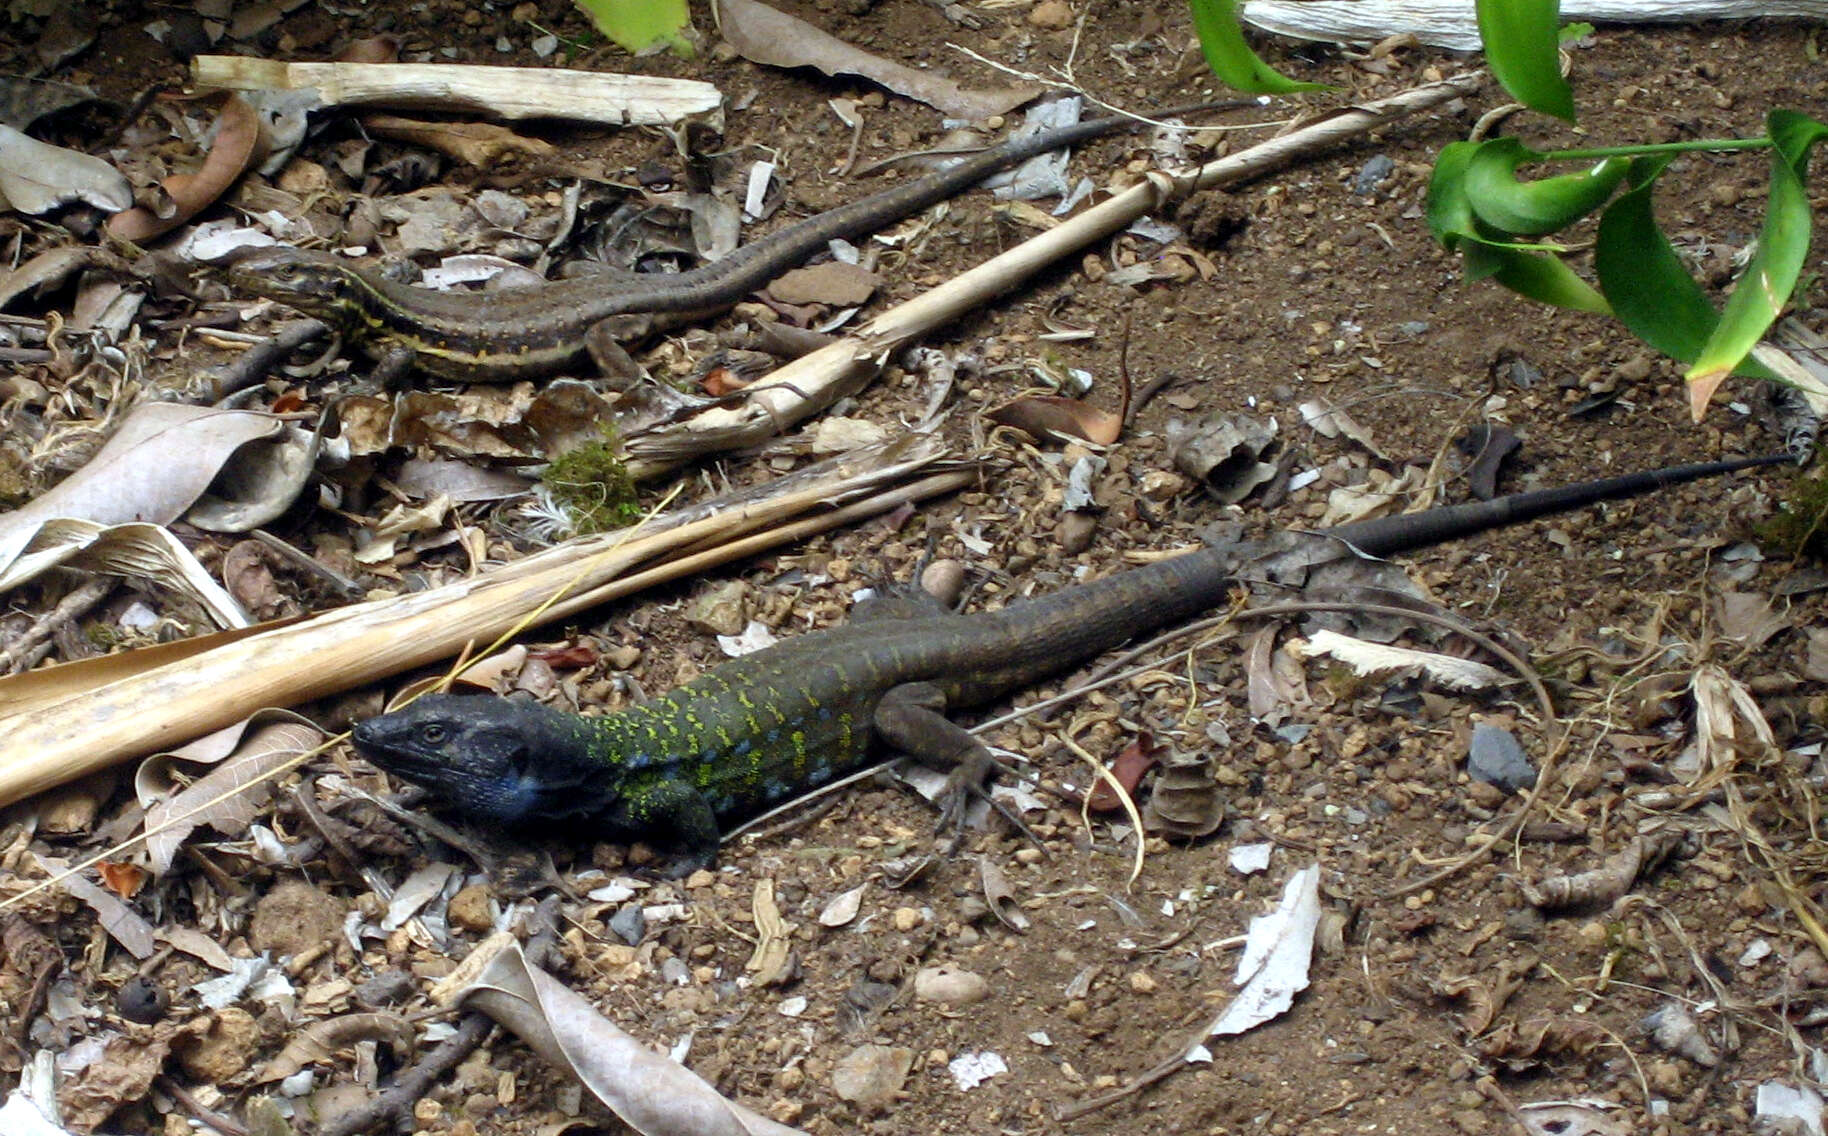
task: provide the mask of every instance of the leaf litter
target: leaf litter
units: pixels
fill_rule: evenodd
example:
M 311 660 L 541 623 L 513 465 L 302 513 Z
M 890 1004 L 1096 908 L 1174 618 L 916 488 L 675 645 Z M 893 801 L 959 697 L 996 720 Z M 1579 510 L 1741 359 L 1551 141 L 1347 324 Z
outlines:
M 1124 1080 L 1161 1037 L 1223 983 L 1218 964 L 1244 912 L 1272 906 L 1275 881 L 1211 875 L 1232 853 L 1277 844 L 1327 867 L 1328 894 L 1342 886 L 1359 907 L 1343 947 L 1319 919 L 1309 988 L 1282 1012 L 1300 1029 L 1259 1028 L 1229 1039 L 1221 1058 L 1238 1073 L 1219 1094 L 1198 1072 L 1155 1084 L 1159 1104 L 1240 1125 L 1270 1109 L 1306 1131 L 1380 1123 L 1424 1131 L 1453 1117 L 1499 1124 L 1495 1105 L 1466 1108 L 1470 1085 L 1503 1084 L 1515 1092 L 1541 1078 L 1570 1100 L 1522 1103 L 1516 1115 L 1548 1129 L 1584 1122 L 1597 1132 L 1649 1115 L 1643 1096 L 1596 1057 L 1593 1033 L 1541 1019 L 1539 1004 L 1568 996 L 1535 965 L 1498 965 L 1504 950 L 1537 950 L 1599 994 L 1580 1008 L 1627 1040 L 1665 1111 L 1747 1104 L 1734 1087 L 1696 1080 L 1704 1052 L 1665 1018 L 1640 1038 L 1630 1028 L 1656 1004 L 1652 993 L 1606 983 L 1617 970 L 1655 993 L 1707 996 L 1710 978 L 1694 945 L 1735 964 L 1741 994 L 1807 973 L 1808 882 L 1822 866 L 1788 854 L 1792 802 L 1808 802 L 1810 763 L 1820 757 L 1793 724 L 1807 716 L 1810 694 L 1800 675 L 1816 609 L 1806 599 L 1771 605 L 1760 593 L 1768 578 L 1756 562 L 1739 562 L 1733 577 L 1711 577 L 1681 551 L 1695 526 L 1659 508 L 1631 505 L 1593 523 L 1558 523 L 1559 546 L 1521 529 L 1477 550 L 1446 550 L 1417 575 L 1464 606 L 1534 630 L 1536 641 L 1591 645 L 1557 693 L 1597 716 L 1614 708 L 1610 684 L 1635 677 L 1621 628 L 1636 628 L 1638 587 L 1705 594 L 1706 603 L 1681 601 L 1645 656 L 1675 680 L 1660 685 L 1667 713 L 1648 725 L 1575 723 L 1591 756 L 1561 771 L 1539 759 L 1555 741 L 1547 724 L 1525 718 L 1515 727 L 1549 782 L 1543 805 L 1574 846 L 1518 840 L 1512 856 L 1414 896 L 1414 905 L 1377 899 L 1378 889 L 1479 844 L 1517 805 L 1465 786 L 1456 743 L 1471 714 L 1515 709 L 1490 705 L 1491 694 L 1449 696 L 1294 658 L 1263 638 L 1250 666 L 1277 692 L 1253 722 L 1250 708 L 1222 696 L 1244 688 L 1241 664 L 1220 652 L 1188 654 L 1159 677 L 1087 695 L 1090 710 L 1071 733 L 1097 763 L 1107 762 L 1146 731 L 1174 743 L 1139 793 L 1151 807 L 1180 785 L 1183 829 L 1147 838 L 1147 870 L 1134 892 L 1123 892 L 1128 822 L 1086 825 L 1046 797 L 1044 783 L 1030 812 L 1048 856 L 1012 845 L 979 850 L 1003 877 L 977 895 L 958 896 L 959 864 L 926 859 L 927 874 L 896 899 L 868 887 L 892 862 L 921 860 L 924 815 L 857 788 L 835 813 L 728 855 L 738 874 L 654 887 L 647 930 L 634 943 L 605 939 L 604 911 L 582 910 L 566 982 L 604 1006 L 642 1004 L 641 1021 L 628 1023 L 650 1043 L 666 1045 L 736 1094 L 807 1131 L 856 1126 L 846 1108 L 880 1108 L 900 1123 L 972 1130 L 1089 1098 Z M 64 1043 L 46 1024 L 112 994 L 90 975 L 116 982 L 148 941 L 177 949 L 149 970 L 176 995 L 163 1028 L 78 1038 L 69 1050 L 65 1125 L 90 1128 L 125 1105 L 130 1111 L 162 1073 L 202 1106 L 263 1115 L 248 1089 L 267 1076 L 308 1109 L 357 1082 L 382 1088 L 375 1048 L 415 1055 L 446 1030 L 352 1003 L 357 979 L 429 975 L 498 919 L 519 927 L 526 910 L 505 882 L 483 884 L 447 867 L 424 871 L 395 824 L 351 788 L 373 788 L 373 774 L 359 767 L 252 804 L 253 820 L 203 813 L 231 829 L 144 878 L 138 865 L 109 859 L 104 889 L 79 902 L 67 892 L 23 896 L 49 835 L 34 810 L 0 828 L 8 914 L 30 912 L 68 955 L 112 967 L 60 973 L 40 999 L 32 1046 Z M 1415 322 L 1412 297 L 1369 297 L 1347 320 L 1323 290 L 1339 273 L 1379 280 L 1371 248 L 1327 227 L 1332 184 L 1305 185 L 1297 203 L 1271 178 L 1242 192 L 1252 223 L 1223 248 L 1186 216 L 1174 236 L 1133 233 L 1110 247 L 1111 265 L 1089 258 L 1062 306 L 1035 327 L 1094 329 L 1028 370 L 1095 375 L 1085 406 L 1096 411 L 1111 394 L 1095 354 L 1116 338 L 1109 288 L 1164 321 L 1137 345 L 1144 372 L 1185 368 L 1198 374 L 1200 395 L 1181 385 L 1177 410 L 1266 409 L 1283 416 L 1315 401 L 1313 391 L 1328 385 L 1323 406 L 1344 402 L 1364 435 L 1350 447 L 1319 429 L 1249 457 L 1262 493 L 1285 495 L 1273 516 L 1238 514 L 1256 524 L 1326 524 L 1321 503 L 1331 494 L 1338 517 L 1401 509 L 1418 489 L 1426 454 L 1457 432 L 1430 418 L 1421 389 L 1474 376 L 1456 398 L 1485 396 L 1482 346 L 1491 328 L 1525 317 L 1469 291 L 1464 327 L 1442 319 L 1407 353 L 1402 338 L 1352 343 Z M 401 450 L 523 473 L 550 453 L 595 431 L 596 400 L 615 393 L 589 388 L 544 415 L 525 390 L 448 392 L 350 405 L 305 502 L 349 526 L 269 518 L 308 558 L 382 593 L 449 582 L 519 551 L 516 524 L 489 503 L 520 482 L 495 479 L 475 496 L 443 479 L 406 488 L 394 467 Z M 1068 486 L 1048 446 L 998 439 L 1012 465 L 944 512 L 993 595 L 1045 591 L 1075 575 L 1113 568 L 1124 550 L 1139 555 L 1193 541 L 1191 523 L 1214 512 L 1175 493 L 1134 492 L 1142 476 L 1167 474 L 1159 413 L 1123 431 L 1122 443 Z M 234 203 L 288 240 L 328 240 L 372 247 L 407 234 L 403 248 L 443 251 L 477 244 L 517 257 L 542 257 L 557 203 L 530 191 L 525 214 L 460 187 L 420 209 L 404 204 L 410 170 L 439 171 L 422 157 L 388 165 L 390 141 L 318 149 L 304 138 L 291 171 L 242 183 L 265 196 Z M 158 252 L 126 276 L 138 342 L 78 339 L 48 320 L 15 325 L 41 353 L 7 383 L 13 437 L 34 444 L 65 421 L 117 415 L 147 362 L 187 365 L 205 335 L 236 343 L 239 318 L 252 312 L 244 297 L 198 303 L 160 284 Z M 559 625 L 541 643 L 545 674 L 528 675 L 518 663 L 484 679 L 526 686 L 569 704 L 598 705 L 640 696 L 687 676 L 708 658 L 709 642 L 682 643 L 664 608 L 614 609 L 600 626 Z M 824 624 L 874 556 L 911 566 L 921 550 L 905 516 L 868 531 L 784 553 L 750 574 L 758 626 L 772 635 Z M 1528 424 L 1527 445 L 1507 463 L 1478 471 L 1498 482 L 1598 473 L 1593 462 L 1630 466 L 1649 451 L 1685 449 L 1618 415 L 1558 438 L 1560 389 L 1507 391 L 1487 404 Z M 403 895 L 413 914 L 389 933 L 364 905 L 346 933 L 326 933 L 284 960 L 239 958 L 242 910 L 269 902 L 277 879 L 328 899 Z M 861 973 L 889 992 L 871 1026 L 895 1042 L 872 1065 L 882 1080 L 865 1092 L 837 1093 L 836 1050 L 823 1016 Z M 1408 977 L 1442 970 L 1445 957 L 1492 991 L 1479 1005 L 1463 1069 L 1449 1070 L 1404 1039 L 1403 1029 L 1432 1029 L 1442 1020 L 1434 995 Z M 264 608 L 299 579 L 288 568 L 253 564 L 173 516 L 149 526 L 182 537 L 165 547 L 210 572 L 233 576 L 236 594 Z M 896 984 L 928 958 L 991 977 L 999 997 L 973 1003 L 967 1017 L 895 1001 Z M 486 1068 L 430 1088 L 427 1100 L 560 1116 L 565 1095 L 550 1079 L 508 1088 Z M 1735 1052 L 1765 1082 L 1757 1101 L 1775 1111 L 1781 1088 L 1806 1112 L 1807 1094 L 1775 1083 L 1807 1034 L 1752 1031 Z M 1651 796 L 1714 827 L 1660 860 L 1633 842 Z M 941 409 L 946 393 L 873 391 L 842 415 L 891 434 L 897 414 L 925 420 Z M 1651 46 L 1726 43 L 1738 58 L 1777 59 L 1796 45 L 1764 28 L 1658 33 Z M 33 313 L 60 314 L 61 290 L 101 263 L 46 263 L 21 279 L 9 302 Z M 1544 374 L 1604 366 L 1611 349 L 1592 335 L 1559 339 L 1558 327 L 1529 354 Z M 313 410 L 349 380 L 333 369 L 327 377 L 274 375 L 275 416 Z M 1051 544 L 1051 493 L 1075 494 L 1071 511 L 1091 521 L 1088 560 L 1061 559 Z M 75 846 L 97 852 L 141 819 L 106 784 L 89 795 L 102 807 Z M 1339 199 L 1338 216 L 1376 219 L 1375 227 L 1405 241 L 1401 163 L 1384 200 Z M 965 358 L 951 387 L 977 405 L 998 405 L 1016 394 L 983 359 Z M 603 896 L 638 849 L 578 849 L 567 867 Z M 1045 718 L 1004 726 L 1011 749 L 1048 761 L 1052 724 Z M 9 938 L 0 984 L 9 1005 L 32 1005 L 29 974 Z M 399 538 L 361 565 L 352 534 L 376 527 L 397 505 Z M 1757 511 L 1760 501 L 1737 487 L 1709 490 L 1694 516 Z M 993 364 L 1036 349 L 991 330 L 969 337 Z M 358 849 L 365 874 L 338 859 L 288 861 L 282 853 L 318 845 Z M 1453 639 L 1421 642 L 1413 627 L 1394 626 L 1405 648 L 1443 659 L 1468 648 Z M 1695 1014 L 1701 1032 L 1750 1018 L 1749 998 Z M 284 1038 L 242 1032 L 265 1007 L 290 1006 Z M 1533 913 L 1524 902 L 1524 882 L 1585 901 Z M 63 578 L 47 572 L 25 586 L 23 604 L 56 601 Z M 1646 89 L 1669 83 L 1689 94 L 1710 76 L 1639 71 Z M 772 445 L 743 460 L 775 471 L 799 459 L 796 449 Z M 509 186 L 537 152 L 474 154 L 503 169 Z M 750 986 L 741 964 L 760 942 L 768 943 L 767 984 Z M 895 36 L 870 42 L 885 56 L 916 26 L 900 11 L 884 16 Z M 511 44 L 532 34 L 506 11 L 482 13 Z M 869 129 L 899 134 L 901 107 L 891 117 L 861 96 Z M 98 601 L 84 629 L 127 626 L 113 601 Z M 1396 73 L 1431 64 L 1406 48 L 1371 61 Z M 175 896 L 198 904 L 195 926 L 163 926 Z M 794 193 L 815 180 L 789 153 L 777 173 Z M 954 1090 L 952 1067 L 999 1071 L 965 1094 Z M 62 659 L 81 658 L 83 640 L 68 631 L 47 633 Z M 743 71 L 771 97 L 800 97 L 784 79 Z M 1048 21 L 1011 16 L 1046 56 Z M 1742 923 L 1755 920 L 1769 953 L 1741 950 Z M 1128 60 L 1148 60 L 1157 26 L 1122 49 Z M 142 610 L 165 614 L 156 582 L 132 597 Z M 1277 467 L 1311 470 L 1312 486 L 1273 482 Z M 165 474 L 186 460 L 145 457 L 138 472 Z M 1388 383 L 1393 363 L 1411 363 L 1408 394 Z M 870 23 L 831 12 L 833 26 L 873 34 Z M 909 231 L 951 235 L 959 216 Z M 1194 292 L 1216 264 L 1226 289 Z M 121 480 L 135 492 L 158 489 L 156 476 Z M 247 777 L 236 761 L 223 767 L 224 788 Z M 1019 915 L 1028 925 L 1020 940 L 997 917 Z M 145 1112 L 122 1112 L 114 1126 L 159 1120 Z M 1629 550 L 1580 560 L 1588 543 Z M 1637 33 L 1601 46 L 1628 56 Z M 326 204 L 353 183 L 346 214 Z M 438 231 L 466 215 L 457 244 Z M 1520 598 L 1553 613 L 1533 623 Z M 224 985 L 210 985 L 226 960 L 235 970 Z M 1425 161 L 1426 149 L 1403 150 L 1403 163 Z M 1578 590 L 1582 566 L 1602 583 Z M 1770 658 L 1744 669 L 1747 648 Z M 1334 1099 L 1325 1090 L 1346 1080 L 1353 1088 Z M 1083 56 L 1079 66 L 1101 71 L 1107 62 Z

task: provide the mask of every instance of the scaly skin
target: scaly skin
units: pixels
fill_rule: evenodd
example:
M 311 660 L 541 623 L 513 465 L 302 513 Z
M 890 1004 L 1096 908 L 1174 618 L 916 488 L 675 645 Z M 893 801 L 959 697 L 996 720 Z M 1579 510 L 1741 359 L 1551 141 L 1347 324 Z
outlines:
M 599 327 L 612 339 L 636 338 L 650 331 L 722 310 L 836 240 L 857 237 L 960 193 L 988 177 L 1035 156 L 1137 125 L 1132 118 L 1114 116 L 1089 120 L 995 146 L 919 178 L 804 219 L 703 266 L 675 274 L 601 273 L 527 288 L 482 292 L 440 292 L 395 282 L 342 257 L 292 248 L 263 249 L 239 258 L 229 267 L 230 284 L 323 319 L 379 359 L 407 350 L 418 368 L 448 379 L 470 382 L 514 381 L 548 376 L 584 365 Z M 1158 112 L 1164 116 L 1252 104 L 1245 102 L 1208 102 Z
M 722 824 L 824 784 L 865 764 L 877 737 L 936 765 L 963 768 L 965 780 L 981 777 L 989 753 L 943 715 L 946 708 L 982 704 L 1139 635 L 1178 623 L 1224 601 L 1249 552 L 1214 546 L 991 612 L 873 619 L 807 634 L 725 664 L 648 704 L 606 716 L 578 716 L 528 702 L 489 697 L 437 695 L 357 725 L 353 738 L 360 752 L 390 771 L 435 790 L 463 812 L 492 824 L 520 829 L 563 821 L 585 821 L 613 840 L 661 836 L 684 846 L 680 871 L 713 863 Z M 1538 517 L 1757 465 L 1788 461 L 1780 456 L 1684 466 L 1342 526 L 1329 533 L 1376 557 L 1411 550 Z

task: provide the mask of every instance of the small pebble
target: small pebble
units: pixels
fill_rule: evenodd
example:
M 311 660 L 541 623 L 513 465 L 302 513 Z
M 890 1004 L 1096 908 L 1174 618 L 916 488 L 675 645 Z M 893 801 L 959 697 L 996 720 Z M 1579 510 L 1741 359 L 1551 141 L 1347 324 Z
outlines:
M 1075 17 L 1071 6 L 1063 0 L 1042 0 L 1028 13 L 1027 22 L 1034 27 L 1049 30 L 1060 30 L 1072 26 Z
M 917 999 L 953 1006 L 966 1005 L 982 1001 L 990 996 L 990 985 L 982 976 L 959 968 L 942 965 L 923 969 L 917 972 L 914 981 L 914 992 Z

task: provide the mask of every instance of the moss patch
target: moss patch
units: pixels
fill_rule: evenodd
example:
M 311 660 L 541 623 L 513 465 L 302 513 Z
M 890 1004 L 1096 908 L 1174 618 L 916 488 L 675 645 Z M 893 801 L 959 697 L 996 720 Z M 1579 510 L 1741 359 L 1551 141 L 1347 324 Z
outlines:
M 633 480 L 611 441 L 585 444 L 553 460 L 541 476 L 541 482 L 554 502 L 567 512 L 579 536 L 609 531 L 628 525 L 638 519 L 641 513 Z
M 1787 559 L 1812 558 L 1828 558 L 1828 476 L 1797 478 L 1792 489 L 1779 504 L 1778 511 L 1754 528 L 1757 540 L 1767 553 L 1777 554 Z

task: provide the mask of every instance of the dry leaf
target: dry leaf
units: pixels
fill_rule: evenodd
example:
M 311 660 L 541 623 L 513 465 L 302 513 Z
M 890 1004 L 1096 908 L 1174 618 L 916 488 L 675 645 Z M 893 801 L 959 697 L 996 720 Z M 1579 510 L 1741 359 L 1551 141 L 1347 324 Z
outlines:
M 405 1017 L 395 1013 L 375 1012 L 348 1014 L 315 1022 L 296 1034 L 280 1052 L 262 1067 L 254 1081 L 261 1084 L 283 1079 L 312 1064 L 334 1062 L 338 1051 L 361 1041 L 376 1040 L 385 1042 L 401 1053 L 411 1052 L 415 1038 L 414 1027 Z
M 519 134 L 498 124 L 425 121 L 390 115 L 373 114 L 362 117 L 362 124 L 368 131 L 379 136 L 422 146 L 453 157 L 471 166 L 487 169 L 521 158 L 550 158 L 557 150 L 549 143 Z
M 322 742 L 324 736 L 316 729 L 294 720 L 270 722 L 251 731 L 232 756 L 222 765 L 187 788 L 149 807 L 146 813 L 147 851 L 155 873 L 167 872 L 180 845 L 198 825 L 207 825 L 226 836 L 238 835 L 259 814 L 272 790 L 271 774 Z
M 465 1008 L 478 1010 L 513 1032 L 549 1062 L 577 1077 L 599 1100 L 641 1136 L 805 1136 L 800 1130 L 786 1127 L 727 1099 L 682 1065 L 652 1050 L 602 1017 L 589 1002 L 541 970 L 530 965 L 510 937 L 501 936 L 480 946 L 452 978 L 468 978 L 454 996 Z
M 57 519 L 76 519 L 106 525 L 147 522 L 162 524 L 175 520 L 196 501 L 232 454 L 251 440 L 274 436 L 284 427 L 282 422 L 264 414 L 167 403 L 147 403 L 136 408 L 87 464 L 58 485 L 17 510 L 0 517 L 0 570 L 11 566 L 46 524 Z M 9 575 L 0 580 L 0 588 L 21 582 Z
M 57 886 L 75 898 L 85 903 L 95 912 L 98 923 L 134 958 L 143 960 L 150 957 L 156 949 L 153 929 L 149 923 L 113 894 L 90 882 L 80 873 L 71 871 L 68 863 L 58 858 L 42 856 L 33 853 L 33 860 L 47 875 L 59 878 Z
M 1119 417 L 1076 399 L 1052 395 L 1032 395 L 1020 397 L 1011 402 L 987 412 L 987 416 L 999 425 L 1020 429 L 1038 439 L 1081 440 L 1104 446 L 1114 444 L 1121 435 L 1122 422 Z
M 98 158 L 38 141 L 11 127 L 0 123 L 0 208 L 7 207 L 30 214 L 42 214 L 78 200 L 107 212 L 117 212 L 133 205 L 131 185 L 117 169 Z
M 774 279 L 767 287 L 767 292 L 773 299 L 789 305 L 822 304 L 837 308 L 853 307 L 865 303 L 882 283 L 880 276 L 860 266 L 839 261 L 828 261 L 814 266 L 793 269 Z
M 1331 657 L 1348 666 L 1358 675 L 1366 676 L 1415 669 L 1447 689 L 1470 691 L 1490 689 L 1504 684 L 1505 675 L 1497 669 L 1475 661 L 1437 653 L 1368 642 L 1327 630 L 1318 630 L 1308 640 L 1291 640 L 1286 649 L 1300 658 Z
M 1108 767 L 1111 776 L 1133 800 L 1136 788 L 1144 775 L 1158 763 L 1158 749 L 1151 734 L 1147 730 L 1138 732 L 1137 737 L 1118 754 Z M 1100 778 L 1086 799 L 1086 809 L 1094 814 L 1118 811 L 1123 807 L 1111 780 Z
M 717 7 L 719 31 L 737 52 L 754 63 L 783 68 L 812 67 L 827 75 L 856 74 L 932 106 L 951 117 L 978 120 L 1005 113 L 1040 94 L 1038 86 L 1024 83 L 996 89 L 965 90 L 956 81 L 930 70 L 918 70 L 875 56 L 836 38 L 806 22 L 754 0 L 719 0 Z
M 161 184 L 170 201 L 170 210 L 158 212 L 139 205 L 110 219 L 107 228 L 114 237 L 139 243 L 166 233 L 191 219 L 222 196 L 258 158 L 262 145 L 260 118 L 246 99 L 237 94 L 227 96 L 217 121 L 214 142 L 196 174 L 173 174 Z

